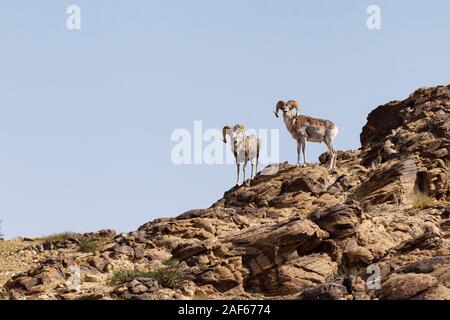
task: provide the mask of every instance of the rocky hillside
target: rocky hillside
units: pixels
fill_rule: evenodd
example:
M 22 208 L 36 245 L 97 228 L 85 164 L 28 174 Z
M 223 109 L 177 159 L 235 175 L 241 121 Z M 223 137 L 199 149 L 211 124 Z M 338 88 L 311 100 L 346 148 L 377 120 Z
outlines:
M 301 299 L 450 299 L 450 114 L 450 86 L 418 89 L 407 100 L 390 102 L 371 112 L 361 134 L 361 150 L 339 152 L 337 171 L 329 172 L 324 164 L 327 160 L 325 153 L 320 157 L 321 165 L 297 167 L 284 163 L 277 174 L 272 176 L 259 175 L 249 185 L 233 188 L 208 209 L 192 210 L 174 218 L 158 219 L 145 224 L 135 231 L 121 235 L 109 230 L 86 234 L 65 234 L 24 242 L 6 251 L 8 241 L 0 242 L 0 296 L 6 299 Z

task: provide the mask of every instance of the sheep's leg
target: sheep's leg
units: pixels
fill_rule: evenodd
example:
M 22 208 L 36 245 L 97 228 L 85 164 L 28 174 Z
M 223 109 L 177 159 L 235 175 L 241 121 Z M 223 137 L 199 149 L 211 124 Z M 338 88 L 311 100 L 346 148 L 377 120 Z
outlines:
M 243 183 L 245 183 L 246 179 L 246 168 L 247 162 L 244 162 L 243 167 Z
M 305 167 L 307 164 L 306 149 L 306 140 L 303 140 L 302 143 L 302 150 L 304 162 Z
M 252 161 L 251 164 L 251 180 L 253 180 L 254 176 L 254 161 Z
M 260 152 L 260 142 L 258 139 L 257 146 L 256 162 L 256 167 L 255 176 L 258 172 L 259 156 Z
M 239 185 L 240 175 L 240 165 L 239 163 L 235 164 L 237 165 L 237 180 L 236 185 Z
M 333 171 L 336 168 L 337 154 L 336 150 L 335 150 L 332 142 L 330 142 L 331 148 L 332 148 L 333 156 Z
M 297 164 L 295 165 L 300 166 L 300 161 L 301 147 L 301 143 L 297 141 Z
M 333 158 L 332 159 L 333 161 L 331 165 L 331 168 L 334 170 L 336 167 L 337 154 L 334 148 L 332 140 L 329 141 L 329 142 L 332 154 L 333 154 Z
M 324 141 L 329 151 L 330 161 L 329 170 L 332 170 L 334 167 L 334 150 L 332 144 L 329 140 L 326 140 Z

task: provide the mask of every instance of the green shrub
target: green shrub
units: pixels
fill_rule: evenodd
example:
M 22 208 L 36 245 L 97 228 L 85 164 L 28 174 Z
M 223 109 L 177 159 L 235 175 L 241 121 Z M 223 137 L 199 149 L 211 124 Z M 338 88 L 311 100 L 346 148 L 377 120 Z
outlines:
M 182 271 L 175 266 L 169 266 L 165 268 L 160 268 L 156 270 L 151 273 L 151 278 L 155 279 L 162 287 L 169 288 L 174 288 L 175 286 L 179 281 L 182 275 Z
M 132 269 L 121 269 L 113 272 L 108 281 L 109 284 L 113 285 L 117 285 L 126 283 L 131 281 L 137 278 L 143 277 L 146 278 L 151 278 L 151 272 L 145 272 L 139 271 Z
M 192 298 L 192 300 L 209 300 L 209 295 L 207 293 L 203 292 L 196 292 Z
M 53 234 L 39 238 L 42 242 L 53 242 L 70 239 L 71 238 L 73 238 L 75 233 L 66 231 L 67 232 L 57 233 Z
M 79 248 L 81 252 L 92 252 L 98 249 L 99 245 L 99 244 L 98 240 L 95 240 L 84 237 L 81 237 L 78 242 Z
M 0 300 L 9 300 L 9 292 L 5 289 L 0 289 Z
M 299 280 L 299 282 L 303 289 L 304 288 L 308 288 L 312 286 L 311 282 L 303 280 Z
M 182 276 L 182 272 L 177 266 L 177 262 L 171 261 L 167 267 L 159 268 L 153 271 L 147 272 L 139 271 L 132 269 L 121 269 L 113 272 L 108 281 L 109 284 L 113 285 L 117 285 L 126 283 L 131 281 L 137 278 L 150 278 L 156 280 L 162 287 L 169 288 L 174 288 L 180 280 Z
M 359 266 L 357 266 L 350 268 L 347 272 L 347 274 L 354 276 L 359 276 L 366 273 L 367 268 Z
M 417 192 L 417 193 L 412 194 L 411 198 L 411 202 L 414 208 L 421 209 L 425 208 L 433 204 L 435 200 L 434 198 L 429 196 L 426 194 L 421 192 Z
M 91 283 L 95 283 L 98 282 L 97 278 L 91 276 L 85 275 L 82 281 L 83 282 Z
M 361 204 L 361 203 L 363 199 L 363 197 L 358 194 L 350 194 L 348 197 L 349 199 L 354 201 L 357 204 Z

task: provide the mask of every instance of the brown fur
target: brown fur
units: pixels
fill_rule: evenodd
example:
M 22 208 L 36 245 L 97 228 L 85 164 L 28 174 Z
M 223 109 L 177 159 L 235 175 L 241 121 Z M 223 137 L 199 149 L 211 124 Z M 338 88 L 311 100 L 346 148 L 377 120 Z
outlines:
M 300 115 L 295 117 L 294 122 L 294 126 L 298 128 L 299 127 L 309 123 L 310 125 L 317 126 L 323 126 L 331 130 L 334 126 L 333 122 L 327 120 L 315 118 L 308 116 Z

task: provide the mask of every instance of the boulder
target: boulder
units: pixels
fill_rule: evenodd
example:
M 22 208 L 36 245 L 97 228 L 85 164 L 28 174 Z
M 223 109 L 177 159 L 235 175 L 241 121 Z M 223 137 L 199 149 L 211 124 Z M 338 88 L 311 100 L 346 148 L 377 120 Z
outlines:
M 381 293 L 381 299 L 390 300 L 404 300 L 411 299 L 422 293 L 428 289 L 435 287 L 438 283 L 436 279 L 432 276 L 425 274 L 393 274 L 382 284 Z
M 410 194 L 414 192 L 413 191 L 416 183 L 416 179 L 418 170 L 414 159 L 409 159 L 405 161 L 389 163 L 386 165 L 381 167 L 377 170 L 355 190 L 353 197 L 362 203 L 368 205 L 375 205 L 385 203 L 391 203 L 395 204 L 408 203 Z
M 305 289 L 298 297 L 299 300 L 344 300 L 348 294 L 347 290 L 341 283 L 337 282 L 333 282 L 324 284 Z

